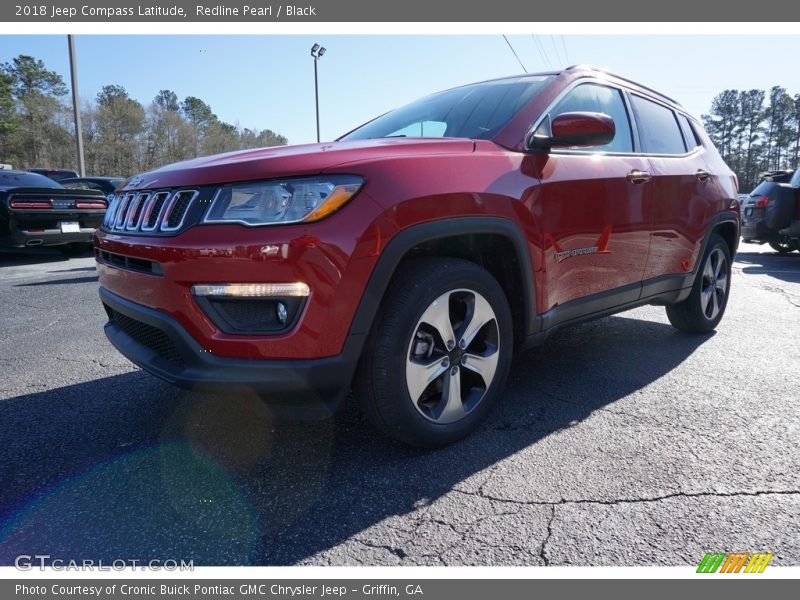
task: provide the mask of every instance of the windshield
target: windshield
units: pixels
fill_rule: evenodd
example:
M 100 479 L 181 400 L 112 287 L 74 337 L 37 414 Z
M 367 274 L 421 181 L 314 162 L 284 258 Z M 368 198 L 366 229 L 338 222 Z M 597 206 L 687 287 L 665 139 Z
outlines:
M 517 78 L 499 80 L 469 85 L 434 94 L 383 115 L 339 139 L 344 140 L 354 140 L 393 137 L 454 137 L 476 139 L 490 139 L 537 94 L 552 77 L 546 76 L 522 76 Z
M 19 187 L 34 187 L 45 188 L 62 189 L 63 186 L 49 178 L 38 174 L 28 172 L 8 171 L 4 171 L 0 170 L 0 189 L 14 188 Z

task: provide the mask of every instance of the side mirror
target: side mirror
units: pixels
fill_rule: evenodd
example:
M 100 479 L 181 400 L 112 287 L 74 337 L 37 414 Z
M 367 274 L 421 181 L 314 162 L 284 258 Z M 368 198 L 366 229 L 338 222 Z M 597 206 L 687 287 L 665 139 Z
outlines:
M 613 120 L 608 114 L 593 112 L 567 112 L 552 118 L 548 117 L 537 130 L 529 138 L 529 148 L 546 149 L 560 147 L 588 147 L 605 145 L 611 142 L 615 135 L 615 125 Z

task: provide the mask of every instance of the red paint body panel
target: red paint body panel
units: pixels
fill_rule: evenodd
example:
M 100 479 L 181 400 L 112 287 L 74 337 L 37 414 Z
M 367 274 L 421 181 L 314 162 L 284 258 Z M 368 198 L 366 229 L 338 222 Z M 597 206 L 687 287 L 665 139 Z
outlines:
M 649 190 L 648 186 L 629 183 L 625 178 L 630 171 L 647 168 L 647 158 L 642 156 L 612 156 L 576 154 L 548 154 L 528 157 L 532 170 L 540 175 L 542 187 L 532 211 L 545 236 L 542 263 L 544 267 L 540 285 L 543 301 L 539 311 L 545 312 L 566 302 L 596 293 L 640 282 L 644 271 L 650 239 Z M 611 236 L 602 251 L 558 260 L 556 252 L 596 247 L 609 227 Z
M 419 224 L 465 216 L 498 216 L 516 225 L 526 240 L 535 288 L 535 305 L 527 309 L 538 315 L 574 300 L 667 274 L 681 274 L 693 268 L 710 222 L 736 195 L 734 179 L 706 137 L 703 150 L 688 158 L 656 158 L 642 154 L 612 155 L 560 152 L 523 153 L 524 140 L 531 126 L 570 83 L 599 74 L 578 69 L 561 72 L 490 140 L 391 138 L 242 151 L 175 164 L 128 180 L 125 190 L 189 187 L 330 173 L 357 175 L 365 179 L 364 189 L 343 208 L 324 220 L 307 224 L 249 227 L 237 224 L 195 225 L 175 236 L 131 235 L 98 230 L 94 239 L 97 248 L 120 255 L 154 261 L 164 269 L 160 277 L 98 263 L 100 285 L 119 296 L 173 317 L 199 344 L 216 356 L 259 359 L 312 359 L 335 356 L 342 352 L 357 308 L 383 250 L 399 232 Z M 307 282 L 312 292 L 294 330 L 277 335 L 233 335 L 219 331 L 190 294 L 192 284 L 277 282 Z M 632 171 L 652 171 L 653 181 L 636 185 L 625 178 Z M 701 167 L 713 175 L 707 182 L 698 182 L 693 173 Z M 280 246 L 279 254 L 263 254 L 264 245 Z

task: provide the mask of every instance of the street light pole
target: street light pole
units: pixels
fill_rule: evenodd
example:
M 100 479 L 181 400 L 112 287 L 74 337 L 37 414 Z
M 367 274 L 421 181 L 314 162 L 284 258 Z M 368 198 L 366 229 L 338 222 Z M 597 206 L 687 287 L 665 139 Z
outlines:
M 71 76 L 72 99 L 73 103 L 75 134 L 76 132 L 76 147 L 79 176 L 85 177 L 85 169 L 83 143 L 80 112 L 77 73 L 77 63 L 73 35 L 68 35 L 68 46 Z
M 320 143 L 320 129 L 319 106 L 318 75 L 318 60 L 323 56 L 327 49 L 315 43 L 312 47 L 311 52 L 314 62 L 315 99 L 316 109 L 316 131 L 317 143 Z
M 314 57 L 314 69 L 315 91 L 316 117 L 316 140 L 318 144 L 320 141 L 320 129 L 319 106 L 318 79 L 318 57 Z

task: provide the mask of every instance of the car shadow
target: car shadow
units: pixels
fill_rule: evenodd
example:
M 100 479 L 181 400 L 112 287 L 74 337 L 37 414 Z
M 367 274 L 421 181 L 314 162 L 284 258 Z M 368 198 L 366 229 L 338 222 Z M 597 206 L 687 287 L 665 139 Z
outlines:
M 94 276 L 72 277 L 73 278 L 56 279 L 32 283 L 18 284 L 13 287 L 34 287 L 56 285 L 75 284 L 97 282 L 99 277 L 96 275 Z
M 294 564 L 341 543 L 380 521 L 417 510 L 493 465 L 660 379 L 689 357 L 709 336 L 685 336 L 666 324 L 622 317 L 612 317 L 560 331 L 539 349 L 518 356 L 512 369 L 504 401 L 477 433 L 455 445 L 435 451 L 418 450 L 395 443 L 371 429 L 351 406 L 329 421 L 303 423 L 277 422 L 261 399 L 247 394 L 223 397 L 179 391 L 138 370 L 0 401 L 0 564 L 10 565 L 18 554 L 42 553 L 65 559 L 112 560 L 118 558 L 193 560 L 196 565 Z
M 22 266 L 53 262 L 66 262 L 70 259 L 66 254 L 55 248 L 0 248 L 0 268 Z
M 736 262 L 746 265 L 741 268 L 742 274 L 755 275 L 766 275 L 784 281 L 792 283 L 800 283 L 800 253 L 795 252 L 784 255 L 773 253 L 741 252 L 736 254 Z

